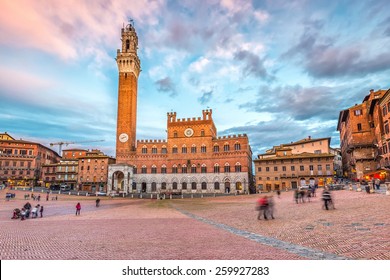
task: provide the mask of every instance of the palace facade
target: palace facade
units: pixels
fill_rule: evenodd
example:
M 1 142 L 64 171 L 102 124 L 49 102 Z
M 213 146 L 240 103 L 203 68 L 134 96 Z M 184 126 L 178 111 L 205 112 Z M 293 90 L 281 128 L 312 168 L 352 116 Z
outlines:
M 333 181 L 334 173 L 334 163 L 335 155 L 331 153 L 330 142 L 330 138 L 319 138 L 315 139 L 310 136 L 298 141 L 280 145 L 266 151 L 266 153 L 258 155 L 258 158 L 254 160 L 256 175 L 256 181 L 257 191 L 286 190 L 291 189 L 295 189 L 301 186 L 315 185 L 322 186 L 329 184 Z
M 44 165 L 56 163 L 60 161 L 60 156 L 52 150 L 38 143 L 27 141 L 20 139 L 19 140 L 15 139 L 6 132 L 4 133 L 0 133 L 0 184 L 6 184 L 12 186 L 32 187 L 41 184 L 39 180 L 41 176 L 42 166 Z
M 167 139 L 157 140 L 136 140 L 137 99 L 138 79 L 140 71 L 140 61 L 137 54 L 138 38 L 133 25 L 129 24 L 121 30 L 122 48 L 118 50 L 116 59 L 119 73 L 117 126 L 116 143 L 116 163 L 109 166 L 107 190 L 110 193 L 183 193 L 228 193 L 232 192 L 245 193 L 253 191 L 252 153 L 247 135 L 236 135 L 218 136 L 217 131 L 212 115 L 212 110 L 202 110 L 202 117 L 178 118 L 176 112 L 167 113 Z

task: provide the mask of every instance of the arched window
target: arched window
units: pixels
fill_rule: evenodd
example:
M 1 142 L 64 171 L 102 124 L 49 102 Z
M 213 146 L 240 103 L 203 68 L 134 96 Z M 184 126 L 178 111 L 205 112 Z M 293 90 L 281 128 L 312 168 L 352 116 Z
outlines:
M 206 190 L 207 188 L 207 183 L 206 182 L 202 182 L 201 185 L 202 190 Z
M 194 143 L 191 148 L 191 153 L 196 153 L 197 151 L 196 145 Z
M 186 190 L 187 188 L 187 182 L 182 182 L 182 189 Z
M 158 147 L 154 146 L 152 148 L 152 154 L 157 154 L 157 148 Z
M 197 173 L 197 168 L 195 164 L 192 164 L 191 169 L 191 173 Z
M 133 174 L 137 174 L 137 166 L 133 166 Z
M 182 173 L 187 173 L 187 167 L 188 166 L 184 165 L 182 167 Z
M 206 153 L 206 145 L 203 144 L 201 147 L 201 153 Z
M 142 154 L 147 154 L 147 147 L 144 145 L 142 148 Z
M 183 145 L 182 148 L 182 153 L 185 154 L 187 153 L 187 149 L 186 145 Z
M 166 146 L 162 146 L 162 151 L 161 149 L 162 154 L 167 154 L 167 150 Z
M 147 168 L 144 164 L 141 169 L 141 173 L 144 174 L 148 173 L 147 172 Z
M 213 152 L 219 152 L 219 146 L 215 144 L 213 148 Z
M 214 188 L 215 190 L 219 190 L 220 188 L 220 183 L 219 182 L 215 182 L 214 184 Z
M 167 169 L 165 164 L 163 165 L 162 165 L 161 169 L 161 173 L 164 174 L 168 173 L 167 172 Z
M 236 142 L 234 145 L 234 149 L 237 151 L 241 150 L 241 146 L 240 143 Z
M 162 182 L 161 184 L 161 188 L 162 190 L 166 190 L 166 182 Z
M 230 150 L 230 147 L 228 143 L 225 143 L 224 146 L 224 151 L 226 152 Z
M 178 149 L 177 146 L 173 146 L 172 148 L 172 152 L 173 154 L 177 154 L 178 153 Z
M 201 132 L 201 136 L 205 136 L 205 132 L 202 128 Z
M 241 172 L 241 165 L 238 161 L 235 165 L 235 172 Z
M 177 165 L 173 165 L 172 168 L 172 173 L 174 174 L 178 173 L 178 170 Z
M 197 188 L 197 183 L 196 182 L 192 182 L 191 185 L 192 190 L 196 190 Z
M 172 189 L 176 190 L 177 188 L 177 182 L 173 182 L 172 187 Z
M 177 131 L 174 131 L 174 136 L 172 137 L 177 138 L 178 136 L 178 135 Z
M 220 168 L 219 164 L 215 164 L 214 167 L 214 173 L 220 173 Z
M 157 172 L 157 168 L 156 165 L 152 165 L 151 169 L 151 173 L 154 174 L 158 173 Z
M 207 173 L 207 166 L 204 164 L 202 164 L 201 169 L 201 173 Z
M 224 170 L 225 173 L 230 173 L 230 167 L 229 163 L 225 163 Z
M 128 38 L 126 41 L 126 52 L 130 47 L 130 41 Z
M 157 190 L 157 186 L 156 182 L 152 182 L 151 186 L 151 190 L 152 192 L 156 192 Z

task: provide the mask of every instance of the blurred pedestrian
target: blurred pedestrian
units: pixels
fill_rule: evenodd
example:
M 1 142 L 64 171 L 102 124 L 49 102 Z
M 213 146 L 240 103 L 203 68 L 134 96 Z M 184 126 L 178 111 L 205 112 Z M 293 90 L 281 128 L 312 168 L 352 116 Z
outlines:
M 265 220 L 267 220 L 268 219 L 266 214 L 267 214 L 268 203 L 267 196 L 263 196 L 257 201 L 258 219 L 260 221 L 262 214 Z
M 272 217 L 270 218 L 274 219 L 274 203 L 273 196 L 268 196 L 267 199 L 267 204 L 268 204 L 266 208 L 267 213 L 266 214 L 267 217 Z
M 323 192 L 322 195 L 322 199 L 324 202 L 323 208 L 326 208 L 324 209 L 329 210 L 329 206 L 332 201 L 331 194 L 327 187 L 325 187 Z
M 80 215 L 81 208 L 81 204 L 78 202 L 76 205 L 76 215 Z
M 100 203 L 100 198 L 97 198 L 96 201 L 96 207 L 99 207 Z
M 40 206 L 40 211 L 39 209 L 40 215 L 41 219 L 43 217 L 43 213 L 44 209 L 43 206 L 44 205 Z
M 381 180 L 377 179 L 375 181 L 375 186 L 377 190 L 380 190 L 380 181 Z

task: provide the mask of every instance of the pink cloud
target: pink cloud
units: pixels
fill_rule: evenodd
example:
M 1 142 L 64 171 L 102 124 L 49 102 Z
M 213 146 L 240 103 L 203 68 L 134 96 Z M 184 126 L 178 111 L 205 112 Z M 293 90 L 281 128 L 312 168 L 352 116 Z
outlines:
M 157 24 L 157 18 L 164 3 L 163 0 L 154 1 L 150 0 L 132 1 L 130 6 L 127 0 L 109 2 L 105 0 L 95 1 L 79 1 L 75 0 L 55 1 L 3 0 L 0 4 L 2 12 L 0 19 L 0 44 L 18 48 L 31 48 L 55 55 L 64 60 L 73 59 L 90 52 L 90 45 L 103 46 L 116 44 L 118 39 L 118 28 L 130 18 L 141 24 Z M 88 51 L 84 51 L 89 47 Z

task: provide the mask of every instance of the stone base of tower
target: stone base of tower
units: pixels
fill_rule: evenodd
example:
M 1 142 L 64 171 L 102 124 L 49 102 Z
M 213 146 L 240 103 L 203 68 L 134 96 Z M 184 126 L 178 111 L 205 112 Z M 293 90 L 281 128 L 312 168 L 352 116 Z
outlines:
M 108 166 L 108 173 L 107 194 L 110 195 L 117 194 L 122 195 L 126 195 L 132 192 L 133 174 L 133 166 L 123 163 L 118 164 L 112 164 Z

